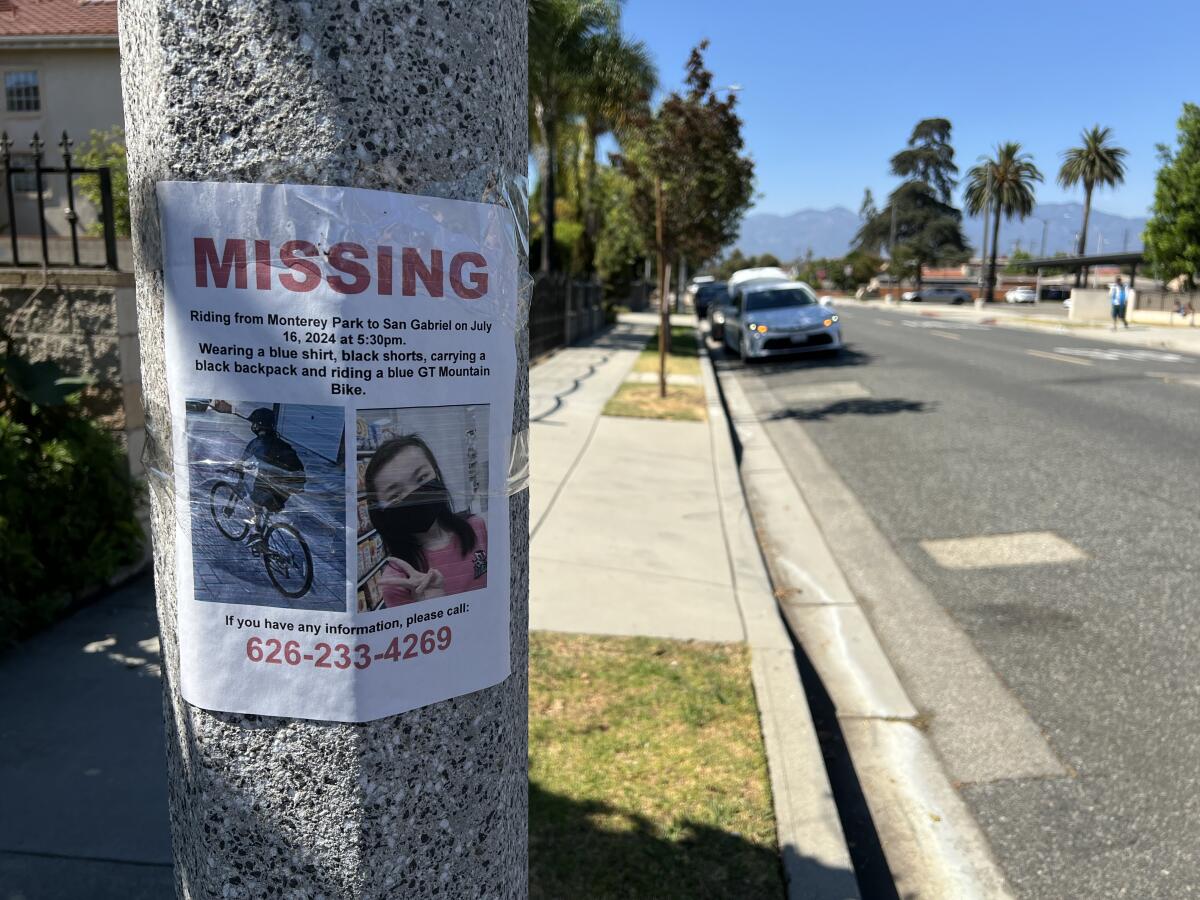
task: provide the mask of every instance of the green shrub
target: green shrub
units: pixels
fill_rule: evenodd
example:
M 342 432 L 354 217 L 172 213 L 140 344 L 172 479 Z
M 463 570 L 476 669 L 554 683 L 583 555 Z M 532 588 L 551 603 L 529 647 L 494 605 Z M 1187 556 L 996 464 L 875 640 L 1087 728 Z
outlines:
M 65 378 L 53 363 L 30 364 L 11 354 L 0 358 L 4 376 L 0 381 L 0 646 L 15 642 L 56 619 L 85 589 L 102 585 L 122 566 L 134 562 L 140 554 L 142 535 L 136 516 L 137 493 L 120 448 L 112 436 L 86 417 L 77 397 L 81 379 Z

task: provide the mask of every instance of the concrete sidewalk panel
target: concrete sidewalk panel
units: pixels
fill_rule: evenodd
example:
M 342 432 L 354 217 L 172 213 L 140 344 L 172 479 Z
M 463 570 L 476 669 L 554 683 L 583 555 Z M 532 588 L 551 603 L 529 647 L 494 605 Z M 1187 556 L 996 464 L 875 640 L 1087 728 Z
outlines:
M 0 834 L 0 850 L 19 855 L 5 866 L 23 866 L 33 879 L 46 870 L 30 860 L 22 864 L 20 854 L 50 854 L 66 858 L 96 858 L 119 862 L 170 866 L 172 858 L 168 816 L 166 762 L 162 724 L 162 693 L 152 579 L 145 575 L 8 652 L 0 662 Z M 26 893 L 30 898 L 48 895 L 44 883 L 36 881 Z M 11 890 L 23 883 L 0 879 Z
M 540 630 L 725 642 L 743 641 L 743 628 L 729 587 L 572 561 L 557 560 L 534 554 L 532 560 L 530 629 Z

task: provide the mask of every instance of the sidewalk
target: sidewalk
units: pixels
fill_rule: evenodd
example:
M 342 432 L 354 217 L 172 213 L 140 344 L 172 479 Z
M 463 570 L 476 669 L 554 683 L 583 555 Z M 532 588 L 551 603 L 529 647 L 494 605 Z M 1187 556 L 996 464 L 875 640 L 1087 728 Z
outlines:
M 779 615 L 744 501 L 725 414 L 720 405 L 710 361 L 703 355 L 703 380 L 708 402 L 708 422 L 699 423 L 602 416 L 600 410 L 628 374 L 656 323 L 656 316 L 624 315 L 619 326 L 587 347 L 569 348 L 531 372 L 531 394 L 542 402 L 531 408 L 531 454 L 535 475 L 531 488 L 531 630 L 721 642 L 745 642 L 750 646 L 752 675 L 766 749 L 779 844 L 790 898 L 857 898 L 858 891 L 790 641 Z M 673 324 L 694 324 L 693 317 L 673 317 Z

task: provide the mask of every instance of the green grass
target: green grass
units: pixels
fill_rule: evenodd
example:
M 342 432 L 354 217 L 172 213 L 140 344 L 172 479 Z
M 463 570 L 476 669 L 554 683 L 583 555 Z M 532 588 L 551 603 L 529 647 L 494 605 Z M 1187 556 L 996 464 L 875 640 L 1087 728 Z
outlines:
M 648 639 L 535 633 L 530 638 L 530 895 L 534 898 L 782 898 L 784 893 L 763 746 L 749 672 L 749 651 L 743 646 Z
M 627 382 L 620 386 L 615 394 L 607 402 L 603 410 L 604 415 L 628 417 L 662 419 L 678 421 L 706 421 L 706 399 L 703 387 L 691 385 L 668 385 L 666 397 L 661 397 L 658 385 Z
M 672 326 L 671 331 L 671 348 L 667 358 L 667 373 L 674 374 L 700 375 L 699 349 L 694 328 L 686 326 Z M 658 331 L 653 336 L 648 340 L 647 345 L 635 362 L 633 372 L 659 372 Z

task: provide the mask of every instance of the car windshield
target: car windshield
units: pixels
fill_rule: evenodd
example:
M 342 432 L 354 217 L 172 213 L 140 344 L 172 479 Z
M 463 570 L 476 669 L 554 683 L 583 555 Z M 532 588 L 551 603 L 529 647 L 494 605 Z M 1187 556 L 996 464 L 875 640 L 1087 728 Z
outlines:
M 727 288 L 723 285 L 704 285 L 699 288 L 696 295 L 697 299 L 710 303 L 725 303 L 728 299 Z
M 776 290 L 765 290 L 749 294 L 746 299 L 746 311 L 751 312 L 759 312 L 800 306 L 815 305 L 817 301 L 815 297 L 803 288 L 792 288 Z

